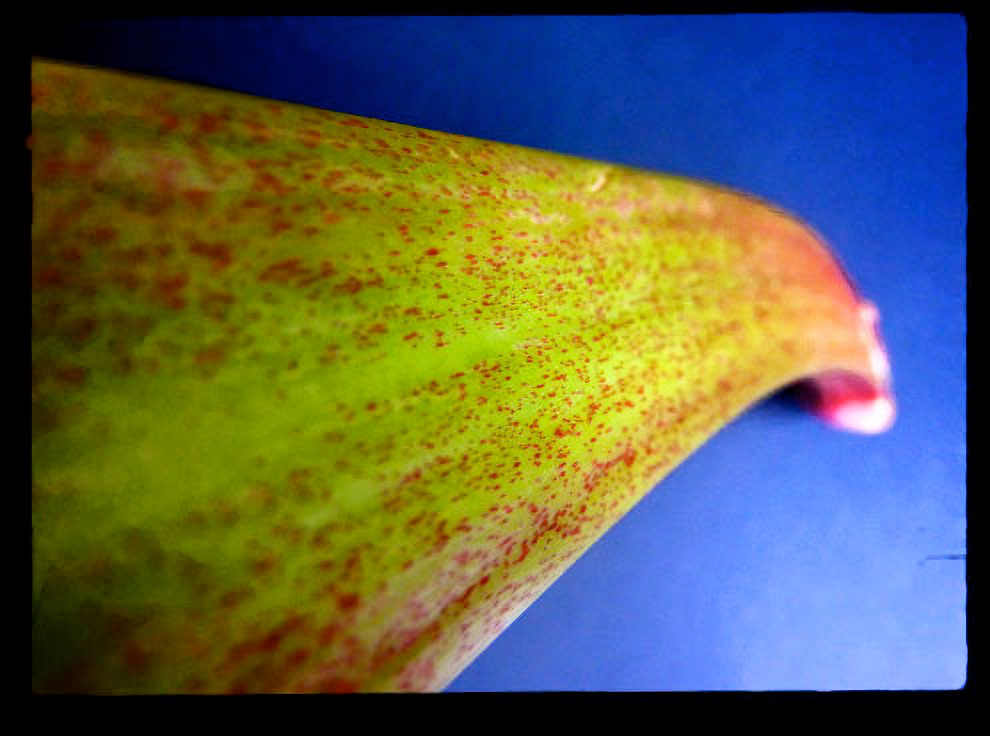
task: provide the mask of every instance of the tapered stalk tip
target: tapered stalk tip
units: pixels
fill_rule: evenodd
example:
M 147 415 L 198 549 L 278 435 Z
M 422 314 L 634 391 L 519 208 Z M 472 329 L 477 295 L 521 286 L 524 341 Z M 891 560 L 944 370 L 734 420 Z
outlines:
M 896 412 L 890 378 L 890 370 L 886 352 L 879 330 L 879 314 L 875 305 L 868 301 L 860 303 L 859 314 L 862 327 L 862 337 L 868 349 L 870 369 L 869 379 L 862 375 L 843 371 L 830 372 L 808 379 L 801 387 L 802 396 L 810 410 L 830 425 L 839 429 L 864 434 L 880 434 L 892 426 Z

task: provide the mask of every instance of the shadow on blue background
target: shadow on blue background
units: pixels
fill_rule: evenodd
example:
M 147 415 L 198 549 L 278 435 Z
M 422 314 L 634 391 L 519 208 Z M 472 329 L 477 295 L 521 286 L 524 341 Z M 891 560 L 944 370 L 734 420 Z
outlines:
M 757 194 L 802 216 L 829 240 L 863 293 L 879 305 L 894 374 L 900 419 L 887 435 L 871 438 L 838 434 L 797 411 L 788 397 L 770 399 L 741 416 L 683 464 L 590 551 L 453 683 L 451 690 L 938 689 L 961 687 L 967 674 L 965 561 L 925 558 L 965 552 L 966 59 L 966 21 L 953 15 L 808 15 L 779 16 L 185 19 L 64 21 L 38 31 L 36 54 L 194 82 L 372 117 L 704 178 Z

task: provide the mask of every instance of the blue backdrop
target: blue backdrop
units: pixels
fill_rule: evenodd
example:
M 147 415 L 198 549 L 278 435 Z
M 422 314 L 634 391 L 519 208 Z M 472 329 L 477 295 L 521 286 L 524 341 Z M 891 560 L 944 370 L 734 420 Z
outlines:
M 453 683 L 451 690 L 939 689 L 960 687 L 967 675 L 965 559 L 966 529 L 966 22 L 953 15 L 763 15 L 759 16 L 180 19 L 63 21 L 38 30 L 33 53 L 209 85 L 346 112 L 709 179 L 757 194 L 801 215 L 828 238 L 865 295 L 878 303 L 893 368 L 900 417 L 891 432 L 875 438 L 839 434 L 775 397 L 752 409 L 713 438 L 597 544 Z

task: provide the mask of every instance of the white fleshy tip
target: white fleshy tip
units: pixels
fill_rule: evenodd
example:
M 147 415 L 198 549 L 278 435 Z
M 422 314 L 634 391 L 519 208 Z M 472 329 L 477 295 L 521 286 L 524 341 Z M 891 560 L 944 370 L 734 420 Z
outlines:
M 895 411 L 892 399 L 886 395 L 879 395 L 872 398 L 860 398 L 844 400 L 826 408 L 821 412 L 825 420 L 836 427 L 844 430 L 866 434 L 879 434 L 890 428 L 893 423 Z

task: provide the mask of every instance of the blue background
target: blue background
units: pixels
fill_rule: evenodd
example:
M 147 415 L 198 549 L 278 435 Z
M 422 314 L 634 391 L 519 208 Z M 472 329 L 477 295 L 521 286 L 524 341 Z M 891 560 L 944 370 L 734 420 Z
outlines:
M 351 113 L 704 178 L 752 192 L 799 214 L 826 236 L 865 295 L 878 303 L 894 373 L 900 418 L 891 432 L 879 437 L 848 436 L 826 428 L 778 395 L 753 408 L 703 446 L 598 543 L 454 682 L 450 690 L 945 689 L 964 685 L 967 665 L 965 560 L 927 558 L 966 550 L 966 22 L 953 15 L 765 15 L 758 16 L 66 20 L 38 30 L 33 53 L 178 79 Z

